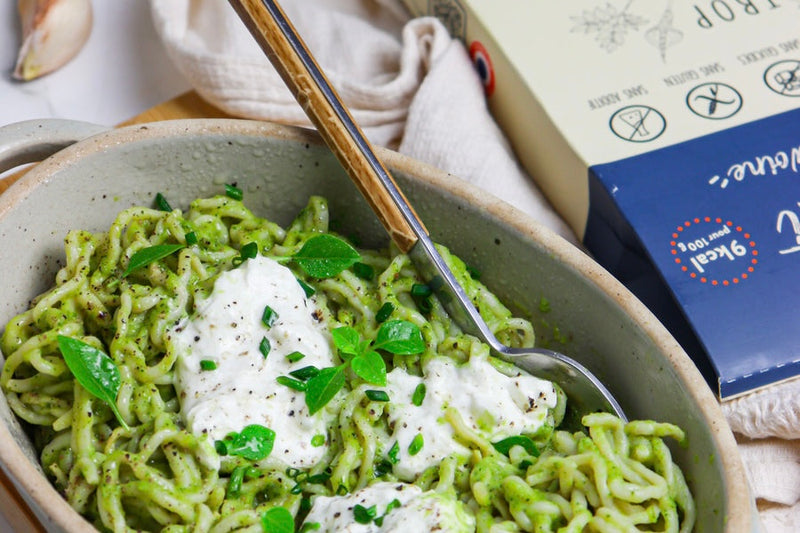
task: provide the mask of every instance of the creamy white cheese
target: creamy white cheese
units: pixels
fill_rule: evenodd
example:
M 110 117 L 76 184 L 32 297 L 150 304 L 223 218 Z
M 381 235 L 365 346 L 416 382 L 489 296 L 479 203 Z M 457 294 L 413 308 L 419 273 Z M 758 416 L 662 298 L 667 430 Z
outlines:
M 402 479 L 411 480 L 427 468 L 437 464 L 448 455 L 455 453 L 466 456 L 470 450 L 455 440 L 453 427 L 444 418 L 444 410 L 449 407 L 456 409 L 466 425 L 483 437 L 493 442 L 519 433 L 534 433 L 543 425 L 549 412 L 556 404 L 557 396 L 552 383 L 524 373 L 511 377 L 500 372 L 484 357 L 473 356 L 467 363 L 459 364 L 447 358 L 434 358 L 426 365 L 424 378 L 410 375 L 399 367 L 387 375 L 387 390 L 391 399 L 388 409 L 388 420 L 393 431 L 392 438 L 399 444 L 398 462 L 394 466 L 394 473 Z M 421 406 L 414 406 L 411 399 L 418 384 L 424 382 L 428 391 Z M 418 434 L 422 435 L 422 448 L 413 456 L 408 448 Z
M 334 366 L 334 361 L 327 329 L 320 322 L 321 316 L 313 299 L 308 299 L 291 271 L 273 260 L 260 255 L 244 262 L 240 267 L 221 274 L 208 298 L 197 304 L 195 314 L 181 323 L 170 333 L 171 341 L 179 356 L 177 364 L 177 383 L 182 415 L 189 430 L 196 434 L 207 433 L 217 441 L 233 430 L 237 432 L 249 424 L 260 424 L 275 431 L 276 437 L 271 456 L 297 468 L 311 467 L 325 455 L 327 445 L 313 446 L 310 441 L 317 435 L 326 435 L 333 416 L 327 409 L 309 416 L 303 394 L 276 382 L 276 378 L 309 364 L 320 368 Z M 265 326 L 261 318 L 267 305 L 277 315 L 271 326 Z M 266 359 L 259 348 L 263 338 L 267 339 L 271 347 Z M 294 364 L 286 356 L 297 350 L 306 356 Z M 216 369 L 202 370 L 201 361 L 212 361 Z
M 417 486 L 396 482 L 379 482 L 346 496 L 318 496 L 313 501 L 312 507 L 304 523 L 317 523 L 320 527 L 313 531 L 324 532 L 367 533 L 382 532 L 412 533 L 429 531 L 470 532 L 475 531 L 475 518 L 462 503 L 450 496 L 432 491 L 424 492 Z M 382 517 L 379 525 L 374 520 L 365 524 L 355 521 L 354 509 L 357 504 L 365 508 L 375 507 L 376 517 Z M 392 501 L 396 500 L 401 505 L 386 512 Z

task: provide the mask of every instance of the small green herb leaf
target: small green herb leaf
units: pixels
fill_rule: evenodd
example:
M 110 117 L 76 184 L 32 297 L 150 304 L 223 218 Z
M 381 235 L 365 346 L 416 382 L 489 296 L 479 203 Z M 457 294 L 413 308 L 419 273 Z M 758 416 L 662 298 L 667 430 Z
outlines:
M 240 255 L 232 260 L 233 266 L 238 267 L 248 259 L 255 258 L 258 254 L 259 249 L 257 243 L 253 242 L 249 242 L 241 246 L 240 251 Z
M 371 350 L 361 355 L 355 356 L 350 362 L 352 370 L 360 377 L 369 383 L 376 385 L 382 386 L 386 385 L 386 366 L 384 360 L 377 352 Z
M 417 385 L 412 396 L 412 404 L 418 407 L 422 405 L 423 402 L 426 395 L 426 384 L 423 382 Z
M 335 345 L 340 352 L 350 355 L 356 355 L 359 353 L 360 343 L 361 340 L 358 331 L 351 327 L 345 326 L 334 328 L 331 332 L 332 337 Z
M 318 374 L 308 380 L 306 384 L 305 402 L 309 410 L 309 414 L 313 414 L 326 405 L 343 387 L 345 383 L 345 374 L 343 366 L 335 366 L 321 369 Z
M 275 431 L 260 425 L 253 424 L 244 427 L 240 433 L 232 433 L 225 437 L 223 441 L 228 454 L 242 457 L 246 459 L 256 461 L 266 458 L 271 452 L 274 444 L 275 436 Z
M 391 320 L 383 323 L 379 329 L 376 338 L 373 348 L 387 351 L 394 354 L 403 355 L 409 355 L 421 353 L 425 348 L 425 343 L 420 328 L 411 322 L 403 320 Z
M 261 516 L 261 523 L 264 533 L 294 533 L 295 528 L 294 517 L 286 508 L 278 506 L 267 510 Z
M 132 272 L 153 262 L 168 256 L 185 247 L 183 244 L 166 244 L 162 245 L 156 245 L 141 249 L 133 254 L 123 275 L 123 278 Z
M 344 241 L 330 234 L 321 234 L 308 239 L 303 246 L 293 257 L 296 263 L 310 276 L 318 278 L 326 278 L 334 276 L 351 266 L 360 260 L 360 255 L 354 248 Z
M 536 457 L 538 457 L 540 453 L 532 439 L 524 435 L 517 435 L 515 436 L 508 437 L 497 442 L 492 443 L 493 447 L 499 452 L 505 455 L 509 454 L 511 448 L 516 445 L 522 446 L 529 455 Z
M 91 394 L 109 405 L 119 422 L 125 429 L 129 429 L 116 405 L 116 400 L 121 383 L 120 371 L 109 356 L 96 348 L 80 340 L 65 336 L 59 334 L 57 341 L 60 350 L 69 369 L 79 384 Z
M 234 185 L 230 184 L 225 184 L 225 192 L 228 197 L 235 200 L 242 200 L 243 196 L 243 191 L 239 188 Z
M 357 503 L 353 508 L 353 512 L 355 521 L 360 524 L 370 524 L 377 514 L 377 509 L 375 505 L 371 506 L 367 508 Z

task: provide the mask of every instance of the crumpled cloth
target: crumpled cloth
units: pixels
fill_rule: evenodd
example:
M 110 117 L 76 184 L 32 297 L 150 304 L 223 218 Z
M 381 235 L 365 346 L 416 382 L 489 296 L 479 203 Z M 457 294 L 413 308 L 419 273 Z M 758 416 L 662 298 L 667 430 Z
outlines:
M 283 8 L 372 144 L 385 146 L 438 167 L 497 196 L 574 243 L 575 237 L 518 163 L 507 140 L 487 110 L 482 85 L 462 43 L 450 37 L 444 27 L 434 18 L 411 19 L 400 0 L 283 0 Z M 154 23 L 174 64 L 201 96 L 224 111 L 236 116 L 309 126 L 310 122 L 226 0 L 150 0 Z M 800 531 L 800 380 L 781 384 L 721 404 L 737 439 L 763 524 L 768 533 Z

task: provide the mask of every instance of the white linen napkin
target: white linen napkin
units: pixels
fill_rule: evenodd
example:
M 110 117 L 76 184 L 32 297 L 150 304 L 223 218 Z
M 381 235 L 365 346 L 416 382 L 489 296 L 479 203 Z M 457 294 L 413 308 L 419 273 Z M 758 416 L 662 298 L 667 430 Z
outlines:
M 434 18 L 411 19 L 398 0 L 284 0 L 282 7 L 371 142 L 397 150 L 486 189 L 574 243 L 575 237 L 517 162 L 508 143 L 487 110 L 481 84 L 461 43 L 451 38 L 444 27 Z M 226 0 L 151 0 L 154 23 L 174 63 L 203 98 L 232 115 L 309 126 L 310 122 Z
M 486 107 L 482 86 L 461 42 L 453 39 L 435 18 L 411 19 L 399 0 L 285 0 L 281 5 L 370 140 L 436 166 L 492 193 L 574 243 L 575 237 L 520 166 L 507 141 Z M 176 66 L 203 98 L 232 115 L 309 126 L 307 118 L 226 0 L 150 0 L 155 26 Z M 737 438 L 767 532 L 800 531 L 800 391 L 800 389 L 800 381 L 774 386 L 722 405 Z

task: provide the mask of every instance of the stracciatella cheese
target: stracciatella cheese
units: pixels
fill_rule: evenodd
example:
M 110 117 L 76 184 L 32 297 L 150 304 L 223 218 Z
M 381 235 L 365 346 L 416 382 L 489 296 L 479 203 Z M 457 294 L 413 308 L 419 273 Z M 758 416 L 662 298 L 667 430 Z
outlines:
M 557 395 L 552 383 L 527 374 L 508 376 L 500 372 L 484 357 L 473 355 L 467 363 L 461 364 L 446 358 L 432 358 L 426 366 L 424 378 L 412 376 L 399 367 L 388 374 L 388 391 L 392 400 L 388 407 L 388 419 L 398 446 L 397 462 L 394 466 L 394 473 L 403 479 L 410 480 L 427 468 L 438 464 L 444 457 L 455 453 L 466 457 L 470 450 L 455 440 L 453 426 L 444 418 L 445 408 L 453 408 L 471 430 L 491 441 L 522 433 L 535 434 L 546 421 L 549 412 L 556 406 Z M 417 386 L 424 381 L 427 392 L 421 405 L 416 407 L 412 402 L 412 397 Z M 423 446 L 415 453 L 410 448 L 416 436 Z
M 312 439 L 318 435 L 326 436 L 334 415 L 325 409 L 309 416 L 303 394 L 276 382 L 276 378 L 304 366 L 329 367 L 335 364 L 326 328 L 314 300 L 307 297 L 292 272 L 272 259 L 260 255 L 246 261 L 238 268 L 222 273 L 217 280 L 209 297 L 198 303 L 194 314 L 174 328 L 169 337 L 178 354 L 178 389 L 182 415 L 189 429 L 195 434 L 208 433 L 212 439 L 219 440 L 230 432 L 238 431 L 250 424 L 260 424 L 276 432 L 272 456 L 295 468 L 314 466 L 324 456 L 327 446 L 312 445 Z M 262 317 L 268 305 L 276 316 L 270 327 L 264 324 Z M 266 358 L 259 348 L 265 337 L 271 347 Z M 305 358 L 292 363 L 287 355 L 300 351 Z M 204 371 L 203 364 L 216 367 Z
M 475 531 L 475 518 L 453 494 L 424 491 L 420 487 L 399 482 L 379 482 L 346 496 L 318 496 L 313 501 L 312 507 L 304 522 L 307 525 L 316 524 L 320 526 L 309 530 L 319 532 L 373 533 L 380 532 L 411 533 L 431 531 L 445 531 L 455 533 Z M 362 524 L 356 520 L 355 511 L 356 504 L 368 509 L 374 508 L 375 519 Z

